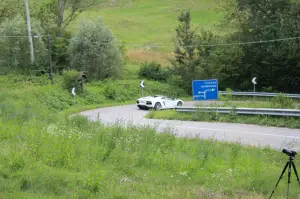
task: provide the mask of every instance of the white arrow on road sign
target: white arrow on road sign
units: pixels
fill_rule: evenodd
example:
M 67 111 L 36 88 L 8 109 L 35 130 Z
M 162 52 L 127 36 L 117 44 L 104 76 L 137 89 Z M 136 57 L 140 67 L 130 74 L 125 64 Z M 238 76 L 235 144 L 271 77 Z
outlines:
M 203 92 L 199 91 L 198 94 L 202 94 L 200 93 L 206 94 L 206 92 L 214 92 L 216 90 L 213 88 L 211 89 L 207 89 Z
M 144 87 L 144 81 L 143 79 L 140 83 L 140 85 L 143 89 Z
M 213 88 L 211 89 L 207 89 L 206 91 L 210 92 L 214 92 L 216 90 Z
M 252 80 L 253 85 L 254 84 L 257 84 L 256 79 L 258 77 L 254 77 Z
M 72 93 L 75 97 L 76 94 L 75 91 L 75 87 L 73 87 L 72 92 Z

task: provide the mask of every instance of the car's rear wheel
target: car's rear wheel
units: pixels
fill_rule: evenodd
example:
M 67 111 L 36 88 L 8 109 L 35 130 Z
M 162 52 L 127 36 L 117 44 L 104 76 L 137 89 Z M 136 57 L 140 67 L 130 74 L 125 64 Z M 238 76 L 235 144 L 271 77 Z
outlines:
M 161 103 L 157 102 L 154 107 L 155 110 L 160 110 L 162 107 Z
M 183 103 L 182 102 L 178 102 L 177 105 L 178 106 L 183 106 Z

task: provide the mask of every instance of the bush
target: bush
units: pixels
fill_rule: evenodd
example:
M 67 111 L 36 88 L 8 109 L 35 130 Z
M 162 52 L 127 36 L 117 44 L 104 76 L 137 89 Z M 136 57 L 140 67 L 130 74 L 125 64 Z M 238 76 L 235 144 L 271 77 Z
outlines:
M 74 70 L 67 70 L 69 71 L 64 71 L 63 74 L 63 80 L 62 87 L 65 89 L 71 90 L 74 86 L 76 90 L 79 90 L 80 88 L 80 86 L 77 80 L 78 76 L 79 78 L 80 73 L 78 71 Z
M 295 108 L 294 105 L 294 103 L 292 99 L 288 97 L 287 97 L 283 94 L 282 93 L 277 96 L 273 98 L 272 98 L 271 102 L 273 107 L 276 108 Z
M 178 75 L 171 75 L 167 80 L 168 84 L 172 86 L 182 88 L 184 84 L 182 77 Z
M 108 83 L 108 85 L 106 85 L 104 91 L 104 95 L 107 99 L 112 100 L 116 100 L 117 98 L 117 89 L 115 85 L 111 83 Z
M 159 64 L 154 61 L 150 63 L 146 62 L 142 63 L 139 73 L 139 77 L 144 78 L 151 80 L 158 81 L 162 81 L 162 82 L 166 81 L 168 76 L 168 72 L 167 70 L 162 68 L 160 64 Z
M 114 46 L 114 38 L 111 32 L 105 26 L 101 20 L 96 19 L 95 21 L 87 21 L 81 24 L 79 28 L 79 32 L 72 38 L 69 47 L 69 53 L 72 67 L 73 67 L 79 71 L 85 71 L 90 79 L 101 80 L 111 77 L 121 77 L 121 68 L 122 64 L 121 53 L 118 47 Z

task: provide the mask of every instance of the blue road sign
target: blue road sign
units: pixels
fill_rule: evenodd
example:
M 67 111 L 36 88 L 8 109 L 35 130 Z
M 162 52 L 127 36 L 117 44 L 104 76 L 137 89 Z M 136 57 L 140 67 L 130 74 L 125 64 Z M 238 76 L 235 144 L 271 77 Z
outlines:
M 218 80 L 216 79 L 212 79 L 210 80 L 194 80 L 192 83 L 193 99 L 194 101 L 209 100 L 218 100 Z

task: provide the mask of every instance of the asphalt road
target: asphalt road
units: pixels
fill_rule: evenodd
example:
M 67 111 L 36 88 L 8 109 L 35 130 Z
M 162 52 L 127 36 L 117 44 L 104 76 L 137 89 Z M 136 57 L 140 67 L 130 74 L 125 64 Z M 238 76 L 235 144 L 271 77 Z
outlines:
M 148 119 L 144 118 L 148 111 L 139 110 L 135 105 L 126 105 L 122 106 L 119 106 L 92 110 L 81 112 L 80 115 L 86 116 L 91 120 L 96 121 L 99 119 L 102 124 L 109 125 L 118 122 L 126 126 L 126 125 L 151 126 L 155 127 L 158 132 L 163 132 L 168 130 L 180 137 L 197 137 L 207 139 L 213 139 L 221 141 L 236 142 L 246 145 L 249 145 L 261 147 L 269 146 L 275 149 L 289 148 L 295 150 L 300 150 L 300 129 L 294 129 L 270 127 L 254 125 L 227 123 L 219 123 L 199 122 L 172 120 L 173 121 L 166 120 Z M 189 102 L 184 106 L 192 106 L 194 103 Z

